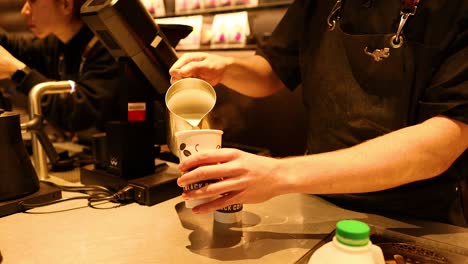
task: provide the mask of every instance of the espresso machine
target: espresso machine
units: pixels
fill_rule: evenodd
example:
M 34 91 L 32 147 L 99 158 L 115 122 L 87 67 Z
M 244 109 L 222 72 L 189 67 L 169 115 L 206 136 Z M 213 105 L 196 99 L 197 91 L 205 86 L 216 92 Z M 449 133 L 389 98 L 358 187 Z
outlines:
M 168 72 L 173 63 L 178 59 L 174 48 L 180 39 L 184 38 L 192 31 L 191 27 L 183 25 L 158 25 L 140 1 L 130 0 L 89 0 L 81 7 L 81 18 L 101 41 L 114 58 L 118 61 L 122 79 L 125 85 L 121 85 L 119 93 L 119 118 L 108 123 L 104 134 L 96 135 L 93 139 L 93 144 L 96 161 L 94 165 L 86 166 L 81 169 L 81 183 L 86 184 L 92 184 L 104 186 L 113 189 L 119 189 L 131 182 L 142 180 L 152 186 L 160 186 L 162 195 L 161 200 L 177 196 L 181 193 L 175 182 L 178 175 L 164 173 L 164 164 L 155 165 L 155 160 L 159 154 L 159 149 L 154 145 L 164 143 L 166 110 L 164 103 L 164 96 L 170 85 L 170 76 Z

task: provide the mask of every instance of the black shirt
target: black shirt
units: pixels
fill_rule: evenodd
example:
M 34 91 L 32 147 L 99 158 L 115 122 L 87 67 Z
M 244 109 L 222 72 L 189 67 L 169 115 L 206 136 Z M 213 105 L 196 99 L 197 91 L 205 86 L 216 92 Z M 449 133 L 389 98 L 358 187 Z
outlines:
M 76 82 L 75 93 L 64 95 L 49 95 L 44 97 L 43 108 L 43 113 L 48 121 L 67 131 L 77 131 L 93 127 L 102 130 L 106 121 L 113 120 L 117 112 L 116 98 L 118 85 L 122 83 L 118 73 L 118 66 L 115 60 L 99 41 L 91 48 L 83 64 L 82 72 L 80 72 L 80 65 L 83 59 L 82 55 L 94 34 L 85 24 L 80 31 L 65 45 L 54 36 L 50 36 L 44 39 L 30 38 L 19 38 L 12 35 L 0 34 L 0 44 L 17 58 L 25 63 L 33 71 L 24 78 L 22 83 L 17 84 L 17 90 L 26 94 L 38 83 L 56 80 L 72 80 Z
M 400 19 L 401 1 L 375 0 L 371 1 L 351 0 L 344 2 L 336 28 L 332 32 L 328 29 L 327 18 L 335 1 L 319 1 L 297 0 L 291 6 L 265 46 L 256 52 L 267 59 L 278 76 L 290 90 L 302 85 L 308 121 L 308 152 L 312 154 L 347 148 L 365 141 L 422 121 L 440 114 L 468 124 L 468 2 L 463 0 L 420 1 L 415 16 L 410 18 L 404 28 L 404 45 L 397 49 L 390 48 L 390 57 L 377 63 L 363 51 L 366 47 L 372 50 L 389 46 L 388 39 L 396 33 Z M 375 193 L 325 196 L 330 200 L 355 209 L 431 219 L 463 225 L 460 191 L 460 181 L 468 177 L 468 153 L 466 152 L 443 174 L 434 178 Z M 386 175 L 375 175 L 376 179 Z

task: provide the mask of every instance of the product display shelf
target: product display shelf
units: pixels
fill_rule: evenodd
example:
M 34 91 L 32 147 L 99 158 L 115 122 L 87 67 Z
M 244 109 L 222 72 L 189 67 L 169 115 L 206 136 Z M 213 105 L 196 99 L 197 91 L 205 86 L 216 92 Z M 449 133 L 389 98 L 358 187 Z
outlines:
M 258 5 L 253 6 L 243 5 L 234 5 L 212 8 L 207 8 L 196 10 L 189 10 L 183 13 L 175 13 L 174 1 L 166 1 L 166 14 L 172 14 L 154 18 L 157 20 L 164 20 L 177 21 L 174 23 L 180 23 L 194 26 L 194 31 L 201 35 L 197 37 L 188 35 L 191 40 L 185 40 L 183 44 L 176 47 L 178 52 L 191 52 L 195 51 L 212 52 L 221 51 L 225 52 L 248 51 L 253 51 L 267 40 L 276 26 L 284 15 L 288 7 L 292 2 L 292 0 L 259 0 Z M 228 31 L 226 28 L 233 27 L 237 18 L 222 18 L 231 21 L 224 26 L 220 25 L 221 17 L 216 21 L 216 17 L 221 16 L 237 16 L 243 12 L 247 12 L 248 33 L 245 37 L 245 43 L 212 44 L 208 40 L 212 37 L 205 37 L 217 33 L 216 29 L 223 28 Z M 192 22 L 197 19 L 202 16 L 202 22 Z M 200 39 L 200 44 L 196 44 L 196 39 Z M 186 43 L 192 43 L 187 46 Z
M 279 1 L 261 1 L 258 5 L 254 6 L 244 5 L 234 5 L 218 7 L 209 8 L 205 8 L 197 10 L 189 10 L 177 13 L 173 11 L 174 9 L 171 4 L 167 5 L 166 8 L 167 12 L 165 16 L 155 16 L 155 18 L 162 18 L 183 16 L 202 15 L 213 15 L 222 13 L 226 13 L 244 11 L 256 11 L 267 10 L 277 8 L 283 8 L 288 6 L 294 1 L 290 0 L 281 0 Z

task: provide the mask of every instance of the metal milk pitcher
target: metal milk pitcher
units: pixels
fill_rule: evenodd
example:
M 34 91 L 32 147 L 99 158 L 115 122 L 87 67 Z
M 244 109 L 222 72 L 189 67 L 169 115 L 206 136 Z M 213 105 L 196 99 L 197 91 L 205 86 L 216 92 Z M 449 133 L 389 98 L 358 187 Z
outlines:
M 172 153 L 177 156 L 179 153 L 175 136 L 174 136 L 176 132 L 180 131 L 198 129 L 210 129 L 210 123 L 208 117 L 216 102 L 216 93 L 213 87 L 207 82 L 203 80 L 195 78 L 186 78 L 178 81 L 170 86 L 166 93 L 165 100 L 169 115 L 168 120 L 167 143 Z

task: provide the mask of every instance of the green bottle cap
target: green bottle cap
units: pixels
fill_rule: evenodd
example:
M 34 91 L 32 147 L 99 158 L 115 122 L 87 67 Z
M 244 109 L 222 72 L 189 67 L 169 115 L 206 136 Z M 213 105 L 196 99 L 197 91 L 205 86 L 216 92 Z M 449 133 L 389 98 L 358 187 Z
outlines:
M 357 247 L 365 246 L 369 243 L 369 239 L 370 227 L 365 223 L 360 221 L 354 220 L 340 220 L 336 225 L 336 237 L 338 241 L 342 244 L 350 246 Z

